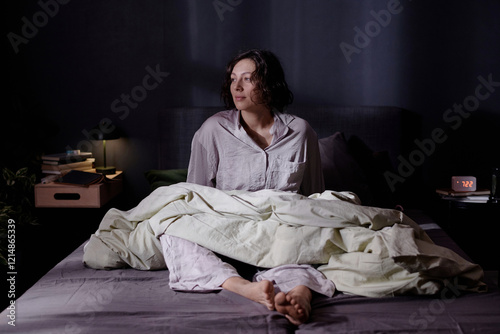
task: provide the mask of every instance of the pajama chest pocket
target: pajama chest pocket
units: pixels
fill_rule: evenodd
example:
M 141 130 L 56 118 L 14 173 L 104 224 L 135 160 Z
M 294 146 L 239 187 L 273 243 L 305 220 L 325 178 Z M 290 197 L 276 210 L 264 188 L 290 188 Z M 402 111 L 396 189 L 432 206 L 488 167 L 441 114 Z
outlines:
M 274 159 L 270 167 L 272 182 L 277 190 L 278 189 L 288 191 L 293 191 L 297 192 L 299 189 L 303 179 L 304 173 L 306 167 L 306 163 L 302 162 L 294 162 L 288 161 L 281 159 Z

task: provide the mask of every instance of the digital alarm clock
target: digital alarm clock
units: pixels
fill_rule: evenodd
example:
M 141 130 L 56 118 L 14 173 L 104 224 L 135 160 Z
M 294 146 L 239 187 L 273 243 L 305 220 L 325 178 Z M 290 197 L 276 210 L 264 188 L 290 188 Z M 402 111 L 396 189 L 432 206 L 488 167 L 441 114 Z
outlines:
M 458 192 L 476 191 L 476 178 L 472 176 L 454 176 L 453 175 L 451 184 L 452 183 L 451 187 L 453 191 Z

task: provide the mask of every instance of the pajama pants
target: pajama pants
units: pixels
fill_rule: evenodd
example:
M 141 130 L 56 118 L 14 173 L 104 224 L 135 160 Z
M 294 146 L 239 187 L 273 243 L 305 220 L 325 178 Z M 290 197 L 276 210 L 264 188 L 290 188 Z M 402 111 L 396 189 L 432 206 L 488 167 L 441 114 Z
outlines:
M 223 261 L 211 251 L 195 243 L 179 238 L 163 234 L 160 238 L 163 253 L 169 272 L 169 284 L 171 289 L 179 291 L 204 292 L 222 290 L 221 286 L 228 278 L 240 276 L 233 266 Z M 311 290 L 329 297 L 333 296 L 336 286 L 320 272 L 310 265 L 291 264 L 280 266 L 267 270 L 257 272 L 253 277 L 253 281 L 269 280 L 273 282 L 276 292 L 282 291 L 286 293 L 298 285 L 305 285 Z

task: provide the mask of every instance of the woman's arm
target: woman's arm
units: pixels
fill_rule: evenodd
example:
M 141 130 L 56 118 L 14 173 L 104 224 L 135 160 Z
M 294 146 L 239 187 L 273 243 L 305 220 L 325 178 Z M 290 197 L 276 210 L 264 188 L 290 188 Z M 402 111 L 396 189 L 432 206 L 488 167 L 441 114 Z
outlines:
M 304 195 L 308 196 L 314 193 L 320 193 L 325 190 L 323 174 L 318 140 L 317 136 L 313 129 L 309 127 L 307 133 L 307 139 L 306 167 L 303 178 L 300 188 L 300 193 Z
M 216 180 L 217 166 L 215 157 L 217 152 L 212 149 L 208 149 L 204 144 L 208 142 L 202 140 L 199 130 L 194 136 L 191 147 L 191 152 L 188 170 L 187 182 L 206 186 L 215 187 L 216 185 Z

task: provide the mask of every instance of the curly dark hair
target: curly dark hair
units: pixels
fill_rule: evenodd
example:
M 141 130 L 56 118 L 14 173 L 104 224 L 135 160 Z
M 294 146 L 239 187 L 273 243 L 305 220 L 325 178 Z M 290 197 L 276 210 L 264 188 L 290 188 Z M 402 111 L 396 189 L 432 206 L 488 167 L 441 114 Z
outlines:
M 229 62 L 226 67 L 226 71 L 221 91 L 221 97 L 225 104 L 226 108 L 231 109 L 235 107 L 230 88 L 231 84 L 231 74 L 235 65 L 240 61 L 244 59 L 250 59 L 255 63 L 256 69 L 252 74 L 252 80 L 256 86 L 256 90 L 260 92 L 264 103 L 271 109 L 275 108 L 283 113 L 285 107 L 293 102 L 293 95 L 288 86 L 283 69 L 279 60 L 271 51 L 256 49 L 252 49 L 240 53 Z

